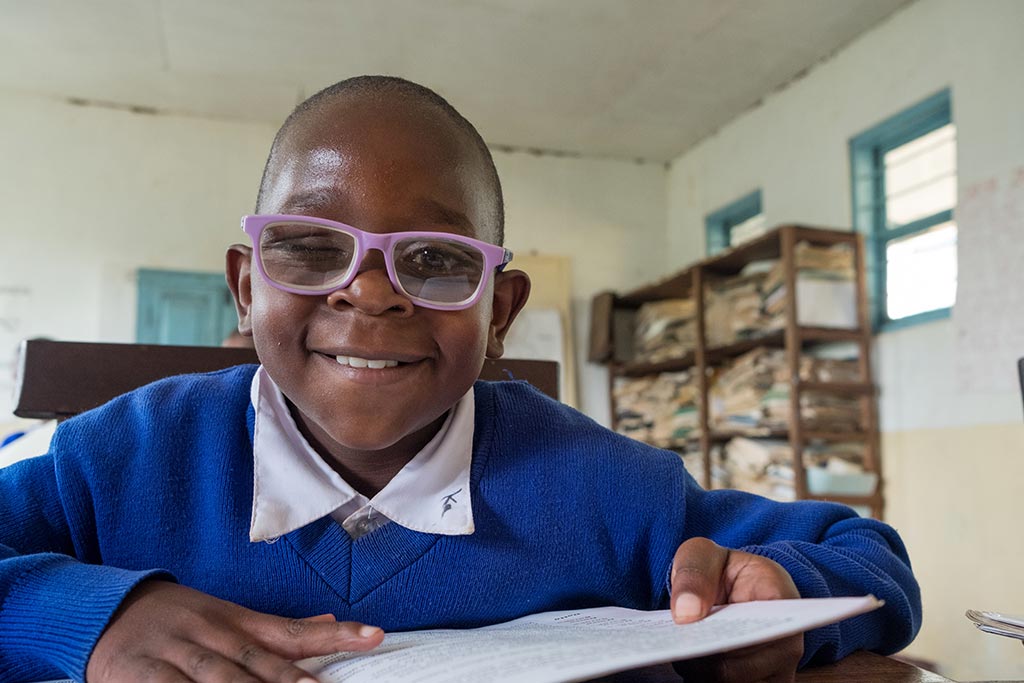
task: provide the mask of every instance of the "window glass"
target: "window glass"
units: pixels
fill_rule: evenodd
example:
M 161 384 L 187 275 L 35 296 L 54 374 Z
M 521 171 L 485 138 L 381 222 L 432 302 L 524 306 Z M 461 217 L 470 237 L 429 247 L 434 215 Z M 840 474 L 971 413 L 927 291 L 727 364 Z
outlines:
M 928 311 L 952 307 L 955 302 L 957 283 L 957 225 L 950 220 L 904 237 L 888 241 L 886 245 L 886 303 L 888 318 L 895 320 Z
M 887 228 L 901 226 L 953 208 L 957 200 L 955 129 L 953 124 L 949 124 L 889 151 L 883 157 Z
M 950 90 L 942 90 L 880 122 L 850 139 L 853 220 L 855 228 L 866 236 L 865 264 L 872 321 L 875 331 L 932 320 L 948 315 L 957 297 L 957 226 L 955 219 L 958 188 L 957 169 L 956 128 L 953 122 Z

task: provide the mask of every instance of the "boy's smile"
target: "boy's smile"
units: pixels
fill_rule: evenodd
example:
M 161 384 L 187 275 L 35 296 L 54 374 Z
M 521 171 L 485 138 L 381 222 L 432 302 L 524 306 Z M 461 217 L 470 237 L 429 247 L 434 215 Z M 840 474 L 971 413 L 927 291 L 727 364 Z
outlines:
M 228 253 L 228 278 L 238 301 L 241 331 L 251 332 L 262 364 L 289 401 L 297 424 L 314 447 L 356 488 L 372 496 L 436 433 L 448 410 L 466 393 L 480 372 L 485 355 L 500 356 L 503 335 L 528 295 L 528 278 L 518 271 L 495 274 L 478 304 L 464 310 L 442 311 L 416 306 L 391 285 L 380 251 L 368 252 L 354 280 L 347 288 L 317 296 L 294 294 L 271 287 L 252 267 L 249 248 L 234 246 Z M 484 179 L 482 154 L 441 111 L 401 96 L 369 98 L 356 95 L 337 98 L 296 122 L 284 137 L 269 168 L 260 213 L 312 216 L 345 223 L 367 232 L 427 231 L 452 233 L 489 241 L 494 240 L 493 195 Z

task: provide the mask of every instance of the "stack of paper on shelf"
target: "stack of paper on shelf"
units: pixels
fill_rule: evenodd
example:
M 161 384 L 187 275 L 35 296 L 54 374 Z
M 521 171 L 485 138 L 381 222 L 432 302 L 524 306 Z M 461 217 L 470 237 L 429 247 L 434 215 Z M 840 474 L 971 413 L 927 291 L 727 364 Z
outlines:
M 696 378 L 690 370 L 635 378 L 617 377 L 613 388 L 617 428 L 619 432 L 662 448 L 672 448 L 684 446 L 687 440 L 698 427 L 698 420 L 696 404 L 697 392 Z
M 714 430 L 753 435 L 766 435 L 769 430 L 765 422 L 766 416 L 762 407 L 763 398 L 776 382 L 777 371 L 785 366 L 785 357 L 782 351 L 774 349 L 757 348 L 737 358 L 729 365 L 722 369 L 712 378 L 709 398 L 710 414 L 710 425 Z
M 853 249 L 850 244 L 838 244 L 827 247 L 814 246 L 806 242 L 799 242 L 795 248 L 795 258 L 797 298 L 797 321 L 799 325 L 827 327 L 852 328 L 857 326 L 856 291 Z M 762 285 L 762 305 L 765 316 L 777 326 L 783 320 L 786 298 L 785 274 L 781 262 L 777 262 L 769 272 Z
M 849 443 L 818 443 L 808 446 L 804 453 L 804 463 L 809 493 L 815 494 L 870 495 L 875 491 L 878 480 L 877 473 L 865 471 L 865 444 L 857 442 Z
M 800 379 L 806 381 L 831 382 L 842 382 L 855 383 L 860 381 L 860 372 L 856 359 L 823 358 L 807 354 L 801 354 L 799 361 L 798 375 Z M 785 381 L 786 377 L 783 372 L 775 378 L 779 381 Z
M 636 361 L 652 363 L 683 357 L 694 350 L 696 342 L 695 302 L 691 299 L 668 299 L 642 304 L 637 311 L 634 343 Z
M 729 488 L 744 490 L 778 500 L 786 501 L 795 499 L 793 460 L 791 449 L 786 441 L 775 439 L 752 439 L 739 437 L 732 439 L 726 444 L 724 463 Z
M 836 432 L 857 431 L 861 430 L 859 401 L 856 397 L 838 396 L 828 392 L 817 392 L 805 391 L 800 394 L 800 418 L 805 429 Z M 775 383 L 761 398 L 762 419 L 760 424 L 773 430 L 785 430 L 791 419 L 790 385 L 786 383 Z
M 710 450 L 711 474 L 711 489 L 729 488 L 729 477 L 724 465 L 724 453 L 721 445 L 713 445 Z M 694 445 L 695 450 L 690 450 L 679 452 L 687 471 L 700 485 L 704 485 L 705 466 L 703 456 L 698 447 Z
M 690 475 L 703 487 L 704 481 L 705 468 L 703 454 L 698 450 L 692 450 L 680 453 L 685 468 Z
M 737 358 L 712 378 L 710 393 L 710 424 L 713 430 L 737 435 L 762 436 L 787 430 L 791 422 L 790 385 L 785 354 L 782 350 L 761 347 L 753 350 Z M 858 431 L 861 427 L 859 401 L 854 397 L 840 396 L 827 392 L 806 391 L 800 395 L 800 418 L 805 429 L 821 431 Z M 798 371 L 800 379 L 818 381 L 854 381 L 858 378 L 857 361 L 816 358 L 805 354 L 800 359 Z
M 712 347 L 727 345 L 739 340 L 757 337 L 782 326 L 772 327 L 773 320 L 763 310 L 763 284 L 768 274 L 762 268 L 754 267 L 744 271 L 739 276 L 719 281 L 709 286 L 706 295 L 705 328 L 707 344 Z M 760 266 L 761 262 L 757 262 L 751 265 Z
M 728 487 L 748 491 L 778 500 L 793 500 L 795 495 L 792 447 L 787 441 L 779 439 L 736 437 L 726 443 L 724 463 Z M 803 463 L 808 476 L 808 490 L 815 494 L 867 495 L 873 492 L 878 475 L 865 471 L 864 458 L 865 446 L 859 443 L 830 443 L 816 442 L 806 447 L 803 456 Z

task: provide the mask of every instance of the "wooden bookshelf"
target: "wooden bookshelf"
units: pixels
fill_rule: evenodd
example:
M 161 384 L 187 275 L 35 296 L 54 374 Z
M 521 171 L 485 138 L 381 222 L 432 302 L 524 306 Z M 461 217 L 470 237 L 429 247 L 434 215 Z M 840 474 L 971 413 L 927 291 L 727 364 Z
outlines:
M 793 454 L 794 488 L 797 499 L 827 500 L 870 507 L 874 516 L 881 518 L 884 511 L 880 442 L 877 426 L 877 387 L 873 384 L 870 359 L 871 337 L 866 290 L 863 240 L 857 233 L 786 224 L 743 244 L 689 266 L 654 283 L 623 293 L 605 293 L 595 298 L 590 360 L 609 363 L 609 390 L 617 378 L 647 376 L 692 370 L 696 373 L 699 428 L 690 450 L 699 450 L 704 461 L 704 487 L 711 487 L 711 450 L 736 436 L 767 437 L 788 440 Z M 784 350 L 788 370 L 790 419 L 785 430 L 762 429 L 726 431 L 711 429 L 709 410 L 710 375 L 713 369 L 754 349 L 765 347 Z M 739 274 L 748 263 L 775 258 L 782 263 L 785 291 L 783 327 L 721 345 L 707 345 L 707 288 L 712 284 Z M 804 240 L 817 247 L 848 243 L 853 253 L 855 275 L 856 327 L 848 328 L 805 326 L 798 323 L 796 245 Z M 671 298 L 694 298 L 697 345 L 680 357 L 652 363 L 633 360 L 631 321 L 640 305 Z M 864 469 L 879 476 L 875 492 L 867 496 L 813 495 L 808 490 L 803 458 L 805 447 L 816 442 L 838 443 L 846 441 L 864 444 Z M 830 341 L 856 344 L 858 352 L 858 382 L 829 382 L 800 380 L 798 369 L 802 350 Z M 860 409 L 860 429 L 855 431 L 816 431 L 805 426 L 801 417 L 801 396 L 807 391 L 857 399 Z M 612 393 L 613 427 L 615 420 L 615 397 Z

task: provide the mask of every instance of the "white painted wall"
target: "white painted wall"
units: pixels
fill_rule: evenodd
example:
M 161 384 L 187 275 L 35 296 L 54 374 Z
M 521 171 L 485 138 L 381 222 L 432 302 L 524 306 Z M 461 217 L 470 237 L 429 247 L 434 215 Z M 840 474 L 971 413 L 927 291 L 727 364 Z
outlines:
M 847 228 L 851 222 L 848 142 L 851 137 L 944 88 L 951 88 L 954 121 L 957 126 L 960 192 L 993 178 L 1006 187 L 1024 164 L 1024 44 L 1018 36 L 1024 24 L 1024 4 L 1015 0 L 918 0 L 672 163 L 668 181 L 668 252 L 675 269 L 704 255 L 704 216 L 757 188 L 762 188 L 764 209 L 769 225 L 791 222 Z M 983 599 L 988 609 L 1024 612 L 1024 591 L 1019 582 L 1021 555 L 1018 502 L 1024 495 L 1024 481 L 1019 477 L 1021 398 L 1012 383 L 963 391 L 955 380 L 959 354 L 955 321 L 946 320 L 883 334 L 878 337 L 875 370 L 881 389 L 880 407 L 890 520 L 904 535 L 922 582 L 925 606 L 925 628 L 910 651 L 940 663 L 951 677 L 968 679 L 1020 677 L 1024 672 L 1024 653 L 973 630 L 961 615 Z M 1024 241 L 1024 220 L 1005 226 Z M 970 237 L 971 223 L 960 222 L 961 241 Z M 1007 362 L 1007 380 L 1016 369 Z M 1011 308 L 1005 315 L 1024 315 Z
M 769 226 L 789 222 L 849 228 L 851 220 L 848 142 L 851 137 L 942 89 L 951 87 L 954 121 L 957 127 L 960 190 L 994 177 L 1005 183 L 1024 160 L 1024 85 L 1019 72 L 1024 65 L 1024 46 L 1018 34 L 1024 23 L 1024 4 L 1013 0 L 960 1 L 956 0 L 923 0 L 898 13 L 799 80 L 673 162 L 669 176 L 669 255 L 678 267 L 704 255 L 704 216 L 757 188 L 762 188 L 763 206 Z M 883 391 L 880 405 L 882 426 L 887 430 L 1009 422 L 1020 418 L 1019 396 L 1015 391 L 958 393 L 953 390 L 953 324 L 947 320 L 880 336 L 878 347 L 879 378 Z M 972 226 L 960 225 L 961 235 Z
M 78 106 L 19 92 L 0 91 L 0 206 L 4 207 L 0 268 L 0 424 L 9 415 L 10 367 L 17 339 L 37 336 L 86 341 L 135 341 L 135 273 L 138 268 L 165 268 L 222 272 L 224 247 L 240 239 L 239 216 L 251 212 L 263 163 L 276 126 Z M 583 335 L 578 343 L 580 403 L 585 410 L 602 418 L 607 415 L 607 381 L 603 368 L 585 363 L 590 296 L 601 289 L 634 287 L 664 270 L 665 167 L 657 164 L 500 152 L 495 154 L 506 192 L 508 244 L 515 251 L 566 255 L 572 259 L 574 326 Z
M 607 367 L 587 362 L 591 297 L 602 290 L 624 291 L 653 280 L 665 271 L 666 168 L 661 164 L 517 153 L 495 152 L 495 160 L 503 184 L 507 213 L 506 242 L 513 251 L 563 255 L 571 258 L 573 323 L 576 348 L 580 409 L 604 424 L 610 422 Z
M 224 247 L 240 238 L 239 215 L 250 212 L 273 127 L 176 116 L 160 116 L 81 106 L 10 91 L 0 91 L 0 205 L 3 209 L 0 288 L 0 362 L 7 367 L 15 353 L 14 340 L 36 336 L 85 341 L 135 341 L 135 273 L 138 268 L 164 268 L 223 272 Z M 0 386 L 3 392 L 0 416 L 10 414 L 10 370 L 4 366 Z

